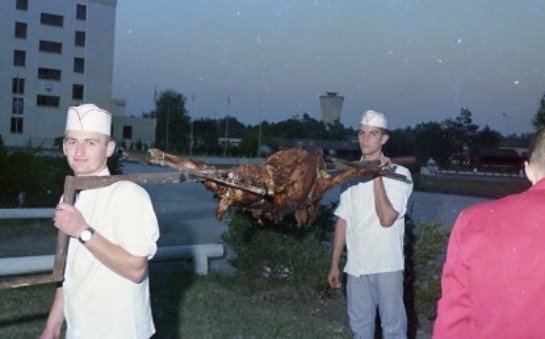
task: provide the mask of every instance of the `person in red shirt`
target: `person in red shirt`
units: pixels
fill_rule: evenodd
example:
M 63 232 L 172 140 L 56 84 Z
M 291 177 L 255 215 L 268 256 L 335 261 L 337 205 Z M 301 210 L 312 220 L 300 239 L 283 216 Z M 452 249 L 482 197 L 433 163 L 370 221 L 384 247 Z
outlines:
M 448 246 L 446 260 L 442 275 L 442 295 L 438 303 L 438 315 L 434 325 L 433 337 L 438 339 L 449 338 L 545 338 L 545 128 L 537 131 L 530 146 L 529 159 L 524 165 L 526 175 L 532 185 L 528 190 L 491 202 L 482 203 L 463 210 L 458 217 L 453 227 Z

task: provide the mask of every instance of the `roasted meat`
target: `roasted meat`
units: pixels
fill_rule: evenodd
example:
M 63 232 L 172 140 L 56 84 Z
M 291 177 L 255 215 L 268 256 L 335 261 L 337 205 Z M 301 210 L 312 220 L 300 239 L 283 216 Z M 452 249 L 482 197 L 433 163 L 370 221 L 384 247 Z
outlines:
M 322 149 L 311 146 L 300 146 L 278 151 L 270 156 L 261 164 L 245 164 L 227 169 L 221 169 L 211 166 L 199 161 L 172 155 L 157 149 L 148 150 L 150 163 L 166 166 L 185 172 L 189 171 L 198 175 L 207 189 L 213 192 L 219 200 L 216 216 L 218 220 L 222 220 L 227 210 L 231 206 L 249 214 L 257 220 L 267 219 L 277 222 L 287 215 L 293 213 L 299 225 L 312 224 L 317 216 L 317 210 L 321 199 L 328 190 L 351 179 L 361 177 L 370 172 L 368 168 L 349 168 L 333 176 L 326 170 Z
M 337 174 L 332 176 L 326 167 L 322 149 L 312 146 L 299 146 L 278 151 L 270 156 L 261 164 L 246 164 L 227 169 L 220 169 L 197 160 L 179 157 L 156 149 L 149 150 L 147 161 L 153 164 L 170 167 L 198 179 L 219 199 L 216 215 L 218 220 L 222 220 L 228 208 L 232 206 L 252 215 L 257 220 L 267 219 L 277 222 L 287 215 L 293 213 L 299 225 L 310 225 L 315 221 L 321 199 L 329 189 L 353 179 L 360 180 L 368 180 L 377 175 L 383 175 L 397 180 L 408 181 L 404 176 L 394 173 L 394 168 L 382 169 L 378 160 L 374 162 L 349 162 L 333 159 Z M 413 157 L 396 158 L 396 163 L 411 164 L 417 160 Z

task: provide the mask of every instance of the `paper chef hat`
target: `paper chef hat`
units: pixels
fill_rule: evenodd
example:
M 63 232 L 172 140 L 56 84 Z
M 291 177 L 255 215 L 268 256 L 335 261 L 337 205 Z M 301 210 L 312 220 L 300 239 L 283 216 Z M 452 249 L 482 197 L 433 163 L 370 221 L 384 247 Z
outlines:
M 72 106 L 68 108 L 66 128 L 66 131 L 70 130 L 81 131 L 92 131 L 104 134 L 110 136 L 111 126 L 111 113 L 100 108 L 93 104 L 83 104 L 79 106 Z
M 368 110 L 363 114 L 361 122 L 362 125 L 366 125 L 387 129 L 387 121 L 383 113 L 378 112 L 373 110 Z

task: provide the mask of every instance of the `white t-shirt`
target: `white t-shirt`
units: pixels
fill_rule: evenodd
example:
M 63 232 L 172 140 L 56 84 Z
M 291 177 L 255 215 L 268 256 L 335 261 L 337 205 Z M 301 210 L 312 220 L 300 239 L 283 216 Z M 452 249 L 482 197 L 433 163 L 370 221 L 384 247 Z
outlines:
M 140 283 L 135 283 L 115 273 L 101 263 L 76 238 L 70 238 L 64 284 L 64 308 L 67 325 L 67 338 L 150 338 L 155 331 L 151 311 L 148 276 Z M 141 187 L 129 181 L 122 181 L 103 188 L 81 191 L 75 205 L 92 228 L 111 242 L 119 245 L 132 254 L 150 258 L 156 253 L 159 234 L 158 222 L 148 193 Z
M 408 200 L 413 189 L 410 171 L 404 167 L 395 164 L 395 172 L 406 176 L 410 183 L 383 177 L 386 193 L 393 207 L 400 214 L 392 226 L 388 227 L 381 226 L 375 208 L 373 185 L 372 180 L 351 186 L 340 194 L 340 202 L 334 214 L 346 221 L 346 233 L 347 261 L 344 271 L 349 274 L 355 276 L 404 270 L 403 241 L 405 224 L 404 219 Z

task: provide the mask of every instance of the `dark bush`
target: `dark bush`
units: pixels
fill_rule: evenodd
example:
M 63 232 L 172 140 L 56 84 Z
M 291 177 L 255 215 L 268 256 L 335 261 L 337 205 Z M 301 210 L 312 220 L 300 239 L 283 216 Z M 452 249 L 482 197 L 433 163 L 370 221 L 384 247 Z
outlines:
M 415 297 L 415 304 L 417 313 L 430 321 L 436 318 L 437 302 L 440 296 L 441 282 L 441 275 L 445 252 L 450 232 L 441 228 L 441 221 L 428 221 L 428 222 L 417 224 L 414 229 L 415 231 L 414 251 Z
M 19 197 L 21 193 L 24 197 L 23 207 L 46 207 L 55 205 L 62 193 L 64 178 L 70 171 L 63 158 L 53 157 L 39 156 L 32 152 L 27 150 L 19 150 L 7 154 L 0 170 L 0 186 L 4 187 L 0 202 L 1 206 L 6 207 L 15 207 L 20 205 Z
M 330 251 L 327 228 L 333 224 L 331 207 L 322 206 L 322 211 L 312 227 L 297 227 L 295 221 L 292 217 L 288 217 L 278 224 L 267 222 L 259 223 L 240 212 L 235 212 L 231 215 L 227 230 L 222 236 L 224 240 L 234 251 L 234 257 L 230 260 L 231 264 L 241 272 L 251 278 L 260 279 L 269 279 L 273 281 L 287 283 L 296 287 L 305 294 L 324 290 L 328 287 L 326 278 L 329 266 Z
M 0 157 L 0 187 L 2 187 L 2 193 L 0 196 L 0 207 L 4 208 L 23 207 L 51 207 L 56 205 L 60 198 L 64 189 L 64 181 L 66 176 L 72 174 L 64 157 L 39 155 L 38 150 L 28 149 L 22 149 L 7 153 L 2 157 Z M 112 174 L 119 174 L 123 171 L 119 160 L 119 156 L 116 154 L 108 160 L 108 166 Z M 21 197 L 25 198 L 21 206 Z

